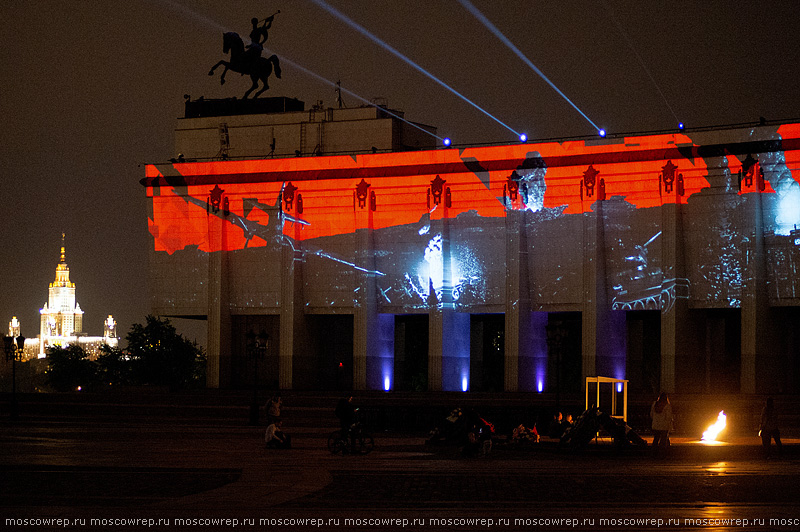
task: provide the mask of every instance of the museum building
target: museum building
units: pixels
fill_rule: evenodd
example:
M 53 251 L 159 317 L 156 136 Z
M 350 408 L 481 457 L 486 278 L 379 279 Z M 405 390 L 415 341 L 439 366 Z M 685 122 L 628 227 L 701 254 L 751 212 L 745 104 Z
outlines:
M 208 386 L 223 388 L 251 387 L 255 367 L 262 385 L 290 389 L 578 392 L 589 375 L 628 379 L 633 393 L 800 393 L 800 289 L 797 272 L 800 261 L 800 124 L 771 122 L 626 135 L 471 147 L 441 148 L 434 127 L 411 123 L 386 105 L 331 109 L 282 98 L 189 101 L 176 130 L 175 160 L 146 166 L 144 180 L 148 204 L 152 313 L 162 316 L 207 320 Z M 253 337 L 270 340 L 254 350 Z

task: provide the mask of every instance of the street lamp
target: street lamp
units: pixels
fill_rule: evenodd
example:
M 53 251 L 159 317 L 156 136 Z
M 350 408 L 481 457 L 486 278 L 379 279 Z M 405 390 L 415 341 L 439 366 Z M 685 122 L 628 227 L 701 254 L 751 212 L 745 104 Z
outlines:
M 259 421 L 259 412 L 260 408 L 258 396 L 258 386 L 259 380 L 258 365 L 259 359 L 265 355 L 269 344 L 269 335 L 262 330 L 257 336 L 251 329 L 246 335 L 246 347 L 247 355 L 254 360 L 253 393 L 253 397 L 250 409 L 250 425 L 258 425 Z
M 4 336 L 4 343 L 3 345 L 6 357 L 6 362 L 12 361 L 12 396 L 10 408 L 10 416 L 12 420 L 18 419 L 18 406 L 16 394 L 16 364 L 17 360 L 21 360 L 24 351 L 25 337 L 21 336 L 14 337 L 8 336 Z

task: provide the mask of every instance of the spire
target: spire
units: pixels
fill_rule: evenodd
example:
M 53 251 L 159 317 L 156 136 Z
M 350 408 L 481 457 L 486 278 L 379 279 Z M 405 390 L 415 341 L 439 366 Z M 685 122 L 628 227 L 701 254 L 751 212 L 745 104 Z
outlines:
M 57 287 L 67 287 L 74 288 L 74 283 L 69 282 L 69 269 L 65 257 L 65 233 L 62 231 L 62 241 L 60 258 L 60 262 L 56 269 L 56 275 L 55 282 L 50 286 Z

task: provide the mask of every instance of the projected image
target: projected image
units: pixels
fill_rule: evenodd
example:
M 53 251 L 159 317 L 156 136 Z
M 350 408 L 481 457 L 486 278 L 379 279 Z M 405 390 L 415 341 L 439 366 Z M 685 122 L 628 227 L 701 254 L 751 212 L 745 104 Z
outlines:
M 541 211 L 544 206 L 544 199 L 547 186 L 545 180 L 547 165 L 538 152 L 528 153 L 525 160 L 509 177 L 508 206 L 512 209 L 518 195 L 521 202 L 519 208 L 536 212 Z
M 449 271 L 449 283 L 445 282 L 446 268 L 445 270 L 441 234 L 436 234 L 430 240 L 424 251 L 422 260 L 418 264 L 414 272 L 405 272 L 404 277 L 407 282 L 406 295 L 417 295 L 421 302 L 427 303 L 431 296 L 432 288 L 437 302 L 445 301 L 444 288 L 448 284 L 451 291 L 451 302 L 457 302 L 468 289 L 479 293 L 483 292 L 484 281 L 483 270 L 476 258 L 467 246 L 458 246 L 451 253 Z
M 713 144 L 712 133 L 698 134 L 695 142 L 687 133 L 640 137 L 600 145 L 581 141 L 357 156 L 149 165 L 144 183 L 151 201 L 150 228 L 156 252 L 166 254 L 154 267 L 169 270 L 169 257 L 184 249 L 205 253 L 262 249 L 276 269 L 280 263 L 279 250 L 287 250 L 304 269 L 303 277 L 313 295 L 310 306 L 349 307 L 359 298 L 363 276 L 374 279 L 379 308 L 418 310 L 446 301 L 465 311 L 480 305 L 504 305 L 508 250 L 520 252 L 535 305 L 582 304 L 586 251 L 597 246 L 610 309 L 669 311 L 678 299 L 691 298 L 696 304 L 732 308 L 740 307 L 757 216 L 763 231 L 771 298 L 799 297 L 795 265 L 800 261 L 800 198 L 798 141 L 800 126 L 790 125 L 754 140 L 752 134 L 742 131 L 740 143 Z M 164 303 L 179 306 L 183 295 L 165 284 L 160 290 Z M 665 217 L 662 207 L 667 206 L 675 213 Z M 680 229 L 678 244 L 671 232 Z

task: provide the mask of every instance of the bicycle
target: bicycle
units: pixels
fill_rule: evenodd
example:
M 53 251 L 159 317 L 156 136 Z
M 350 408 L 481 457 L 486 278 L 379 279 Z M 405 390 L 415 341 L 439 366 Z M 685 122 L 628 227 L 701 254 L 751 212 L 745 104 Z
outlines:
M 356 454 L 365 455 L 370 453 L 374 448 L 374 441 L 373 436 L 364 430 L 360 423 L 356 423 L 350 429 L 350 433 L 343 435 L 341 430 L 337 430 L 330 434 L 327 444 L 329 451 L 333 454 Z

